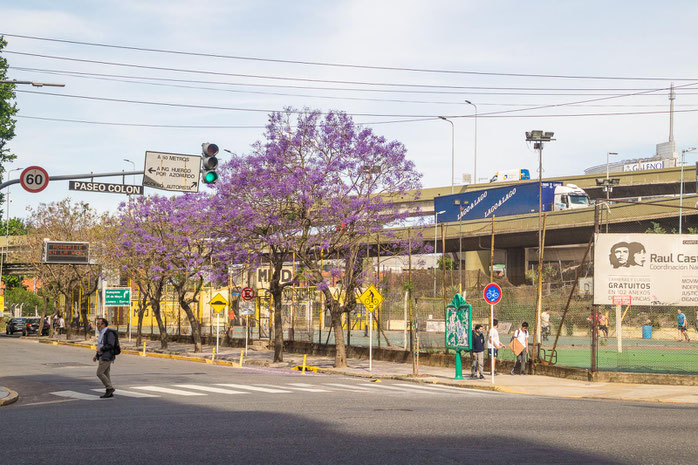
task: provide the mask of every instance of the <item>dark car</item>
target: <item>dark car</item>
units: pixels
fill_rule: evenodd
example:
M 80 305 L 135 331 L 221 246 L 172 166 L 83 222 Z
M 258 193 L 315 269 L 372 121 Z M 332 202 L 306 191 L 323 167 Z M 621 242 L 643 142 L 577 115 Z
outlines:
M 25 336 L 31 334 L 37 334 L 41 325 L 41 318 L 26 318 L 25 320 L 24 326 L 22 330 L 22 335 Z M 48 325 L 44 325 L 42 332 L 42 335 L 48 335 L 49 331 Z
M 6 326 L 6 334 L 23 333 L 24 327 L 25 327 L 27 318 L 23 317 L 18 317 L 10 319 Z

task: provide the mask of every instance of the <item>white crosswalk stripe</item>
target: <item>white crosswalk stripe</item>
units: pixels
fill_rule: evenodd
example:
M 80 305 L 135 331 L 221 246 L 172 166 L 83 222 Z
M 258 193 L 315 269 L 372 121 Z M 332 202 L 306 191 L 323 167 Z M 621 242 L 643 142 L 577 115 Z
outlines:
M 368 385 L 363 383 L 362 386 L 371 386 L 372 388 L 397 391 L 415 393 L 417 392 L 425 394 L 435 394 L 435 392 L 429 391 L 421 391 L 416 390 L 411 386 L 408 388 L 389 385 L 377 384 Z
M 373 394 L 380 393 L 433 395 L 440 394 L 465 395 L 491 395 L 496 393 L 452 386 L 403 383 L 382 384 L 378 383 L 328 383 L 316 384 L 304 383 L 270 384 L 240 384 L 218 383 L 213 385 L 195 384 L 175 384 L 168 386 L 149 385 L 145 386 L 134 386 L 127 390 L 116 389 L 115 397 L 149 398 L 156 398 L 166 395 L 183 396 L 187 397 L 220 394 L 228 395 L 257 393 L 262 394 L 290 394 L 299 392 L 326 393 L 345 391 Z M 100 399 L 98 395 L 69 390 L 49 393 L 56 396 L 84 400 L 95 400 Z M 104 389 L 90 389 L 95 392 L 102 392 Z
M 308 392 L 330 392 L 329 390 L 325 389 L 318 388 L 311 384 L 301 383 L 291 383 L 283 387 L 287 387 L 285 388 L 296 390 Z
M 188 384 L 179 384 L 173 386 L 188 389 L 199 390 L 213 393 L 228 394 L 248 394 L 248 392 L 240 391 L 236 391 L 228 389 L 219 388 L 211 386 L 204 386 Z
M 329 386 L 335 389 L 350 391 L 357 392 L 370 392 L 374 390 L 368 388 L 350 384 L 332 383 L 324 383 L 324 385 Z
M 49 393 L 51 394 L 62 397 L 72 398 L 84 400 L 98 400 L 99 396 L 91 394 L 82 393 L 75 391 L 65 390 L 67 391 L 59 391 Z
M 291 393 L 292 391 L 287 390 L 256 386 L 250 385 L 228 384 L 216 384 L 217 386 L 221 386 L 234 388 L 261 392 L 270 393 Z
M 136 392 L 117 389 L 114 393 L 115 396 L 121 396 L 137 398 L 148 398 L 159 397 L 159 396 L 151 394 Z M 104 392 L 104 389 L 92 389 L 92 391 L 99 392 Z
M 183 396 L 205 396 L 206 394 L 195 392 L 186 391 L 156 386 L 135 386 L 131 389 L 136 389 L 148 391 Z

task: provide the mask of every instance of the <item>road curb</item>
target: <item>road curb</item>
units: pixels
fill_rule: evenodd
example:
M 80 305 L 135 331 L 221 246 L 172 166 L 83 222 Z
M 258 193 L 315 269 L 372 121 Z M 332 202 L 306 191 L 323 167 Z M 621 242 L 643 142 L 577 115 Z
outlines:
M 0 385 L 0 389 L 6 391 L 10 394 L 9 395 L 5 397 L 0 399 L 0 406 L 8 405 L 13 403 L 17 401 L 19 398 L 19 394 L 15 391 L 5 387 L 1 386 Z

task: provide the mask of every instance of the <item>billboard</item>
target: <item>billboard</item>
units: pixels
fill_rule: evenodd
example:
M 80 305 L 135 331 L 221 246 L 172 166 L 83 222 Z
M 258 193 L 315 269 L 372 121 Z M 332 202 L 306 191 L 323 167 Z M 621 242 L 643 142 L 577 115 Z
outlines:
M 595 235 L 594 250 L 594 304 L 603 305 L 611 305 L 621 297 L 631 297 L 633 305 L 682 306 L 698 306 L 698 234 L 626 234 L 604 233 Z

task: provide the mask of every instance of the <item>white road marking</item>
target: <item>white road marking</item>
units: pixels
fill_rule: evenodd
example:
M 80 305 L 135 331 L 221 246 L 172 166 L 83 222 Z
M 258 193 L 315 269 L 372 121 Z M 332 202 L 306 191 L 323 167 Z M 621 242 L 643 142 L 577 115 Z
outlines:
M 88 400 L 98 400 L 100 396 L 90 394 L 82 393 L 74 391 L 67 390 L 65 391 L 59 391 L 49 393 L 61 397 L 66 397 L 75 399 Z
M 135 386 L 131 389 L 138 389 L 147 391 L 156 392 L 175 395 L 186 396 L 202 396 L 207 395 L 202 393 L 192 392 L 180 390 L 168 388 L 156 386 Z
M 371 389 L 350 384 L 332 383 L 324 383 L 325 385 L 344 390 L 355 392 L 369 392 L 373 390 Z
M 437 386 L 418 384 L 400 383 L 396 383 L 395 386 L 399 386 L 410 387 L 416 389 L 428 390 L 436 392 L 449 393 L 472 393 L 473 390 L 467 390 L 463 388 L 454 388 L 442 386 Z
M 247 390 L 263 392 L 270 393 L 291 393 L 292 391 L 277 389 L 261 387 L 248 385 L 230 384 L 216 384 L 217 386 L 221 386 Z
M 288 383 L 290 384 L 283 386 L 289 389 L 310 392 L 332 392 L 325 389 L 318 388 L 311 384 L 301 383 Z
M 114 393 L 115 396 L 119 396 L 139 398 L 145 398 L 158 397 L 160 396 L 149 394 L 136 392 L 117 389 Z M 92 391 L 99 392 L 103 392 L 105 389 L 92 389 Z
M 373 388 L 381 389 L 394 390 L 404 392 L 414 393 L 435 394 L 435 392 L 429 391 L 422 391 L 416 390 L 412 388 L 398 387 L 390 385 L 391 386 L 380 384 L 374 384 L 370 385 L 362 384 L 365 386 L 370 386 Z
M 248 392 L 237 391 L 209 386 L 204 386 L 188 384 L 179 384 L 173 386 L 183 388 L 189 389 L 198 390 L 215 393 L 226 394 L 247 394 Z

